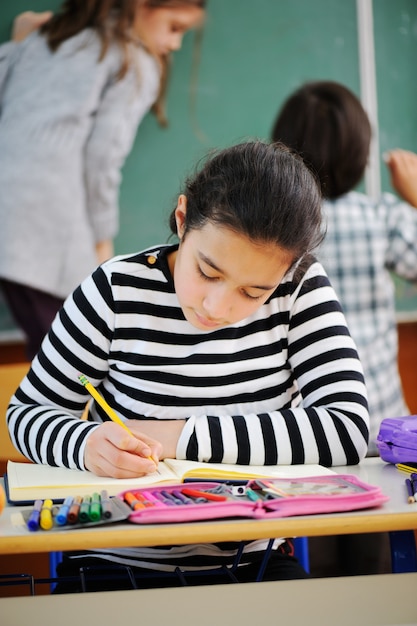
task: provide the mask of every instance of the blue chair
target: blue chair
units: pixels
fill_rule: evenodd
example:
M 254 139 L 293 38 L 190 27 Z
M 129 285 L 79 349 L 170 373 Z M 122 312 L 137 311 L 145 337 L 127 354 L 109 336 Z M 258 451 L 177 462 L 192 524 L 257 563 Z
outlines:
M 309 554 L 308 541 L 308 537 L 295 537 L 293 541 L 295 555 L 298 560 L 307 573 L 311 572 L 310 571 Z
M 414 531 L 391 531 L 389 534 L 390 542 L 392 569 L 392 573 L 398 573 L 417 572 L 417 560 L 416 539 Z
M 50 552 L 49 555 L 49 564 L 50 578 L 53 579 L 57 577 L 57 566 L 62 560 L 62 552 L 55 551 L 57 552 Z M 51 583 L 51 591 L 53 591 L 56 585 L 56 583 Z

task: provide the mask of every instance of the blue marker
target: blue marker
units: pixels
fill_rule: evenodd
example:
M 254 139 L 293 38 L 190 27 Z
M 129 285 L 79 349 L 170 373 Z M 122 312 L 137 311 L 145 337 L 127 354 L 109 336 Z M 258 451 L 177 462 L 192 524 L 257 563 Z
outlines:
M 36 500 L 34 503 L 34 507 L 27 522 L 27 526 L 30 531 L 37 531 L 39 527 L 40 515 L 43 504 L 43 500 Z
M 73 501 L 73 497 L 69 495 L 64 501 L 64 502 L 59 509 L 59 510 L 55 518 L 57 524 L 60 525 L 65 525 L 67 522 L 67 517 L 69 510 L 70 507 Z
M 413 492 L 413 496 L 416 503 L 417 501 L 417 477 L 415 473 L 411 474 L 411 479 L 410 477 Z

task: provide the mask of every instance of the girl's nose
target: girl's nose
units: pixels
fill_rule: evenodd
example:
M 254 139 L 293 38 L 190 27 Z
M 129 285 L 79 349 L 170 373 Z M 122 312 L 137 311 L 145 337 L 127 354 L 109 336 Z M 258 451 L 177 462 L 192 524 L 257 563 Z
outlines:
M 230 294 L 221 289 L 213 289 L 205 297 L 203 303 L 204 310 L 207 317 L 214 321 L 225 321 L 228 319 L 230 311 L 232 307 L 232 298 Z
M 180 49 L 182 45 L 183 34 L 181 33 L 176 33 L 171 35 L 169 48 L 172 52 L 176 51 Z

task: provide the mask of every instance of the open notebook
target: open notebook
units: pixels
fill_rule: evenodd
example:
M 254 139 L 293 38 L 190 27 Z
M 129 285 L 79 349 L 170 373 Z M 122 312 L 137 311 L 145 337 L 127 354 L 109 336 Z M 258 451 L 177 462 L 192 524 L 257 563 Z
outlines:
M 107 490 L 109 495 L 112 496 L 126 490 L 164 483 L 169 484 L 181 482 L 186 478 L 237 480 L 262 477 L 293 478 L 334 474 L 332 470 L 322 466 L 313 464 L 309 465 L 247 466 L 239 465 L 203 463 L 173 459 L 166 459 L 158 464 L 158 471 L 143 477 L 130 479 L 117 479 L 96 476 L 92 472 L 67 469 L 29 463 L 20 463 L 8 461 L 5 483 L 8 502 L 17 504 L 31 503 L 35 500 L 49 498 L 55 501 L 63 500 L 66 496 L 89 495 L 96 491 Z

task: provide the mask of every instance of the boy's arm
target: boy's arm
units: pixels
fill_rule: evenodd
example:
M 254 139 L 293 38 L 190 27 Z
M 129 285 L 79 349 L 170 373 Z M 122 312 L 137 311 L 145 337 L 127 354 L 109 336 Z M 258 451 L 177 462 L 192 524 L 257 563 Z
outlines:
M 391 179 L 391 183 L 396 192 L 408 203 L 417 208 L 417 154 L 405 150 L 397 149 L 389 152 L 387 160 L 387 166 L 390 172 Z

